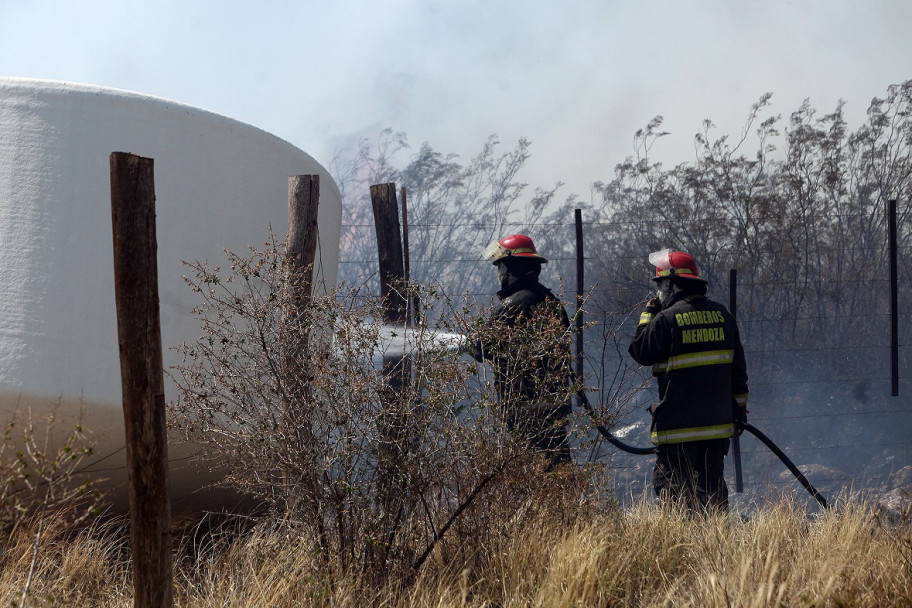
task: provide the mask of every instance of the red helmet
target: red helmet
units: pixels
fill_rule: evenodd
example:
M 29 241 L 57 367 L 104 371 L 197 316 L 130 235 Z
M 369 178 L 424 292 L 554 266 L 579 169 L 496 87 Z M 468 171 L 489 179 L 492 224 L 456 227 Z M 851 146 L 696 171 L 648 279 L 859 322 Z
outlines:
M 653 280 L 657 280 L 672 276 L 704 282 L 707 281 L 699 276 L 699 269 L 696 262 L 692 256 L 684 252 L 678 252 L 666 249 L 649 254 L 649 262 L 656 267 L 656 274 Z
M 483 257 L 494 264 L 508 257 L 516 257 L 529 258 L 543 263 L 547 263 L 546 259 L 538 254 L 534 244 L 531 238 L 522 234 L 515 234 L 501 238 L 499 241 L 493 242 L 484 250 Z

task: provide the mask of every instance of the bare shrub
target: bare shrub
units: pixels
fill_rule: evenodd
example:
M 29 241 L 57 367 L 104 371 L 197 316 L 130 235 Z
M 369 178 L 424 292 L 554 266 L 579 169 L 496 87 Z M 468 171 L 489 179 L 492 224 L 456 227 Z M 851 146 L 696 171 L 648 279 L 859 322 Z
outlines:
M 67 527 L 81 522 L 93 514 L 100 496 L 91 479 L 77 479 L 77 472 L 82 462 L 94 452 L 84 428 L 78 423 L 64 438 L 59 435 L 67 431 L 58 427 L 59 400 L 46 416 L 34 416 L 31 411 L 15 415 L 6 423 L 0 443 L 0 540 L 0 570 L 15 569 L 18 561 L 22 577 L 6 583 L 19 594 L 20 605 L 24 605 L 30 593 L 39 553 L 49 526 L 53 528 Z M 29 560 L 25 565 L 20 562 L 27 555 Z M 24 542 L 28 552 L 22 551 Z
M 173 423 L 228 470 L 227 482 L 265 500 L 287 523 L 311 539 L 330 586 L 354 579 L 376 586 L 411 580 L 434 552 L 475 540 L 481 523 L 495 499 L 503 512 L 527 501 L 521 494 L 540 490 L 544 459 L 507 431 L 494 386 L 481 366 L 452 352 L 464 334 L 497 331 L 483 327 L 468 305 L 426 288 L 418 300 L 437 311 L 433 324 L 409 329 L 384 327 L 379 302 L 343 288 L 300 301 L 292 287 L 299 282 L 284 265 L 284 248 L 273 241 L 245 258 L 229 252 L 226 271 L 194 261 L 188 282 L 203 300 L 196 311 L 203 329 L 201 338 L 179 348 L 184 360 L 170 373 L 179 389 L 179 399 L 170 405 Z M 501 480 L 522 470 L 524 483 L 500 487 Z M 559 497 L 559 476 L 548 480 Z

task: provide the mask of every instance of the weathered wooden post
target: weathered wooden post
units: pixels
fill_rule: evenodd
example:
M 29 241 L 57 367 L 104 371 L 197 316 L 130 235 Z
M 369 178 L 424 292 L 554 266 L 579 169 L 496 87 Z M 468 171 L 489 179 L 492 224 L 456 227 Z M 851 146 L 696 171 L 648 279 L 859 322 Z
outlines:
M 384 305 L 384 315 L 387 322 L 393 324 L 406 323 L 406 297 L 404 281 L 404 262 L 395 183 L 386 184 L 372 185 L 370 189 L 378 245 L 380 289 Z
M 318 234 L 317 227 L 319 200 L 319 175 L 298 175 L 289 178 L 288 199 L 288 219 L 289 225 L 286 245 L 285 266 L 288 294 L 287 309 L 283 311 L 285 327 L 282 337 L 282 385 L 284 389 L 281 399 L 281 432 L 286 435 L 293 444 L 309 446 L 313 444 L 311 422 L 307 412 L 310 384 L 307 367 L 310 329 L 304 318 L 312 297 L 313 273 Z
M 317 223 L 319 200 L 319 175 L 298 175 L 289 178 L 289 190 L 288 229 L 285 261 L 289 293 L 289 306 L 293 309 L 285 312 L 293 318 L 299 318 L 301 312 L 306 309 L 311 300 L 313 281 L 313 273 L 318 234 Z M 286 332 L 284 348 L 284 361 L 286 378 L 299 377 L 298 370 L 305 359 L 308 346 L 308 334 L 304 328 L 297 326 Z
M 377 238 L 380 281 L 384 320 L 388 325 L 401 325 L 404 332 L 407 320 L 407 298 L 405 280 L 405 269 L 395 184 L 372 185 L 370 189 Z M 393 394 L 390 397 L 391 401 L 399 398 L 403 387 L 407 385 L 410 372 L 409 359 L 401 353 L 384 353 L 384 371 Z
M 134 606 L 141 608 L 159 608 L 173 606 L 172 558 L 169 485 L 163 366 L 159 308 L 153 159 L 115 151 L 110 157 L 115 291 L 126 439 L 126 455 L 128 472 L 134 590 Z
M 286 258 L 289 270 L 296 279 L 293 285 L 295 303 L 301 300 L 305 303 L 310 300 L 312 288 L 312 278 L 318 234 L 319 175 L 300 175 L 289 178 L 289 222 Z
M 301 483 L 310 492 L 316 492 L 317 484 L 313 429 L 313 404 L 310 371 L 308 367 L 311 323 L 307 322 L 307 309 L 312 299 L 313 275 L 318 237 L 319 175 L 298 175 L 288 178 L 288 229 L 284 262 L 285 268 L 287 298 L 283 312 L 283 330 L 281 334 L 280 427 L 283 463 L 283 485 L 289 488 Z M 325 546 L 318 510 L 311 510 L 309 515 L 319 525 L 321 546 Z M 298 477 L 292 478 L 289 473 L 290 464 L 298 473 Z
M 387 386 L 381 396 L 383 408 L 383 413 L 378 422 L 380 449 L 379 472 L 384 484 L 383 489 L 384 520 L 381 525 L 388 533 L 395 528 L 402 501 L 403 481 L 401 474 L 401 462 L 408 450 L 409 433 L 408 410 L 405 398 L 411 375 L 411 357 L 406 351 L 383 353 L 383 372 Z M 387 325 L 398 325 L 404 333 L 407 325 L 407 311 L 404 260 L 395 184 L 372 185 L 370 190 L 377 237 L 380 280 L 384 320 Z M 379 549 L 385 553 L 389 547 Z

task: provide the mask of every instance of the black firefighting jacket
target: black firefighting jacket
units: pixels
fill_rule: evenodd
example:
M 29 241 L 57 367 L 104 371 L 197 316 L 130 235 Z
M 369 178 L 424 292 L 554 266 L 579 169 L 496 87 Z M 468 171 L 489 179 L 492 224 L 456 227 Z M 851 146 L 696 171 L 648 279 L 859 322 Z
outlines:
M 560 300 L 534 277 L 523 277 L 497 293 L 501 304 L 493 310 L 487 322 L 484 335 L 475 340 L 473 354 L 478 361 L 491 360 L 498 392 L 505 405 L 512 406 L 522 402 L 566 402 L 570 383 L 570 350 L 569 319 Z
M 659 402 L 650 408 L 653 414 L 651 438 L 656 445 L 730 437 L 734 431 L 735 407 L 746 408 L 748 392 L 745 356 L 735 320 L 724 306 L 701 295 L 679 293 L 669 299 L 661 311 L 655 314 L 643 312 L 628 351 L 640 365 L 651 365 L 658 382 Z

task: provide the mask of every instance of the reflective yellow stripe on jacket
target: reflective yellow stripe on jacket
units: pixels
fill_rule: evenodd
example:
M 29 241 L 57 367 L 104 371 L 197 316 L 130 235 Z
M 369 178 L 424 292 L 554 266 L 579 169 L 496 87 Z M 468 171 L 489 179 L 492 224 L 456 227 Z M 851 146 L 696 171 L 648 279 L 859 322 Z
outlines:
M 707 351 L 677 355 L 671 357 L 667 360 L 653 365 L 653 372 L 656 374 L 664 373 L 676 370 L 701 366 L 725 364 L 731 364 L 734 359 L 734 352 L 731 348 L 723 350 Z
M 656 445 L 685 442 L 699 440 L 723 439 L 731 437 L 734 433 L 735 427 L 733 423 L 704 427 L 698 427 L 660 431 L 652 431 L 651 436 L 652 442 Z

